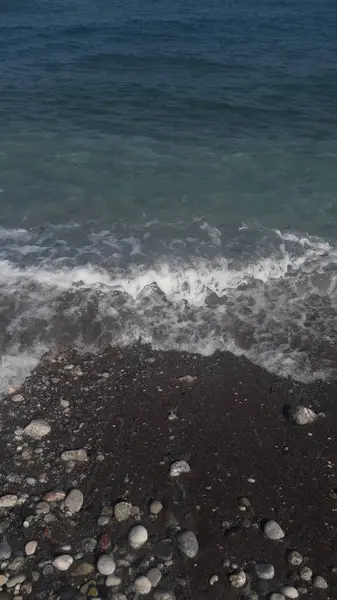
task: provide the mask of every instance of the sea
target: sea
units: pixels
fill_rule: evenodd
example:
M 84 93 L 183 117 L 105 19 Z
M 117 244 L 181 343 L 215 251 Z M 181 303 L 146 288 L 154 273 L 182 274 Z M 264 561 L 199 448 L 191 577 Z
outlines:
M 64 0 L 0 0 L 0 390 L 19 385 L 46 351 L 59 352 L 69 347 L 96 352 L 108 344 L 122 346 L 141 341 L 161 350 L 177 350 L 209 355 L 221 350 L 244 356 L 273 373 L 303 381 L 337 377 L 337 0 Z

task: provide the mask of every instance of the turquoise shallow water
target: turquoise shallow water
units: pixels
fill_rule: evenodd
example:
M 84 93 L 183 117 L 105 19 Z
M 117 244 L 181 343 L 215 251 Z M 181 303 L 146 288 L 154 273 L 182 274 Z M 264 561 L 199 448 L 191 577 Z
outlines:
M 288 0 L 166 2 L 62 0 L 29 2 L 2 0 L 0 7 L 0 180 L 1 338 L 3 357 L 12 378 L 14 371 L 47 347 L 57 348 L 76 342 L 80 347 L 105 343 L 125 343 L 141 337 L 157 347 L 175 347 L 204 352 L 225 349 L 244 354 L 274 371 L 305 377 L 335 372 L 334 346 L 337 329 L 335 284 L 337 225 L 337 121 L 336 110 L 337 4 L 332 0 L 298 3 Z

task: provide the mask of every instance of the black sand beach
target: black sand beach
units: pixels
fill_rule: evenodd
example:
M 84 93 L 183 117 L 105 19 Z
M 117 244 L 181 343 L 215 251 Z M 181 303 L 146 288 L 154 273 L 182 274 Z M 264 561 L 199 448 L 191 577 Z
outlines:
M 173 563 L 161 564 L 162 580 L 151 594 L 165 590 L 178 600 L 224 600 L 238 598 L 265 598 L 288 583 L 308 597 L 337 598 L 337 550 L 336 433 L 337 415 L 335 383 L 318 382 L 308 385 L 278 378 L 242 359 L 226 354 L 204 357 L 173 352 L 155 352 L 145 345 L 122 349 L 108 348 L 99 355 L 78 356 L 74 351 L 55 359 L 47 355 L 24 385 L 2 401 L 1 436 L 1 497 L 11 493 L 19 498 L 14 508 L 2 508 L 1 526 L 3 538 L 11 547 L 11 558 L 0 561 L 3 585 L 0 599 L 11 598 L 14 589 L 19 596 L 39 599 L 52 598 L 85 598 L 85 581 L 96 580 L 99 598 L 135 598 L 134 579 L 159 562 L 151 560 L 154 542 L 168 537 L 174 544 Z M 68 491 L 78 487 L 84 494 L 84 503 L 78 513 L 67 516 L 59 502 L 52 502 L 36 516 L 36 506 L 50 490 Z M 106 587 L 103 576 L 98 574 L 96 563 L 99 554 L 113 551 L 114 559 L 127 556 L 128 565 L 117 566 L 116 574 L 123 580 L 117 588 Z M 287 418 L 287 406 L 300 404 L 326 414 L 308 426 L 297 426 Z M 120 499 L 140 508 L 126 522 L 118 523 L 112 514 L 105 526 L 96 525 L 104 506 L 108 514 Z M 127 534 L 137 520 L 148 529 L 148 543 L 131 557 L 127 555 Z M 196 558 L 187 558 L 175 544 L 180 528 L 194 531 L 200 544 Z M 39 441 L 29 438 L 20 431 L 33 419 L 44 419 L 52 430 Z M 319 590 L 299 578 L 299 571 L 305 565 L 328 581 L 327 590 Z M 265 519 L 275 519 L 286 535 L 279 541 L 267 540 L 262 531 Z M 269 581 L 258 580 L 253 566 L 261 561 L 275 566 L 275 577 Z M 84 449 L 88 457 L 87 461 L 70 463 L 61 459 L 61 452 L 73 449 Z M 65 573 L 51 568 L 50 562 L 65 551 L 74 561 Z M 241 589 L 232 588 L 229 578 L 236 566 L 246 572 L 247 584 Z M 181 460 L 188 462 L 191 471 L 175 478 L 170 476 L 170 464 Z M 287 552 L 298 550 L 304 559 L 301 567 L 288 564 Z M 162 501 L 163 509 L 156 518 L 150 516 L 148 506 L 153 498 Z M 99 539 L 102 534 L 108 534 L 89 554 L 83 547 L 85 538 Z M 7 579 L 18 573 L 27 577 L 21 585 L 8 589 Z M 25 558 L 24 547 L 29 540 L 37 540 L 35 555 Z M 92 564 L 92 574 L 78 575 L 78 564 Z M 18 557 L 18 569 L 10 571 L 10 563 Z M 209 579 L 215 575 L 219 578 L 212 586 Z

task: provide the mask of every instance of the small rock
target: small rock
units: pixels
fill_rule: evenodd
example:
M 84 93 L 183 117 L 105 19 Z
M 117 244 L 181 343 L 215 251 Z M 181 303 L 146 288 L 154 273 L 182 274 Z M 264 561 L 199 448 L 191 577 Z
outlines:
M 308 582 L 311 581 L 313 574 L 312 570 L 308 567 L 304 567 L 300 570 L 299 574 L 300 578 L 304 581 Z
M 23 430 L 24 434 L 33 439 L 37 440 L 41 439 L 50 433 L 51 429 L 50 425 L 44 420 L 36 419 L 38 420 L 32 420 Z
M 89 575 L 94 571 L 94 567 L 92 564 L 85 562 L 82 563 L 74 565 L 74 567 L 71 571 L 71 575 L 72 575 L 76 577 L 84 576 L 84 577 Z
M 48 514 L 50 511 L 50 506 L 47 502 L 43 501 L 39 502 L 38 502 L 35 507 L 35 511 L 37 515 L 44 514 Z
M 132 508 L 133 508 L 131 503 L 125 502 L 120 502 L 115 505 L 114 510 L 114 514 L 117 521 L 121 522 L 125 521 L 131 517 L 133 513 Z
M 73 514 L 78 512 L 81 510 L 84 500 L 83 493 L 78 489 L 74 488 L 69 492 L 64 501 L 65 508 L 71 513 Z
M 162 577 L 161 571 L 156 567 L 152 567 L 154 568 L 149 569 L 147 573 L 146 572 L 146 577 L 148 578 L 151 583 L 152 587 L 156 587 L 160 581 Z
M 153 515 L 157 515 L 162 511 L 163 507 L 162 503 L 160 501 L 156 500 L 155 500 L 151 502 L 149 509 L 151 514 Z
M 31 477 L 27 477 L 25 480 L 25 481 L 28 485 L 33 486 L 37 484 L 37 480 L 35 478 Z
M 152 588 L 151 582 L 147 577 L 143 576 L 140 576 L 136 578 L 135 583 L 135 589 L 137 594 L 142 595 L 146 595 L 150 593 Z
M 300 595 L 304 595 L 308 593 L 308 589 L 305 587 L 298 587 L 298 591 Z
M 231 586 L 236 588 L 240 588 L 244 586 L 246 582 L 246 575 L 244 571 L 243 570 L 239 570 L 234 573 L 232 573 L 229 577 L 229 579 Z
M 62 451 L 61 455 L 61 459 L 66 462 L 70 461 L 77 462 L 86 462 L 88 459 L 87 453 L 85 449 L 74 449 L 70 450 Z
M 293 551 L 295 550 L 288 552 L 287 558 L 290 565 L 291 564 L 293 566 L 298 566 L 302 564 L 303 560 L 303 558 L 301 554 L 297 551 Z
M 98 546 L 101 553 L 106 552 L 111 546 L 111 539 L 109 535 L 110 534 L 105 533 L 100 536 Z
M 12 588 L 19 584 L 23 583 L 26 579 L 26 575 L 24 574 L 18 574 L 8 579 L 6 585 L 8 589 Z
M 43 500 L 49 503 L 54 502 L 60 502 L 64 500 L 66 496 L 66 493 L 62 491 L 49 491 L 44 495 Z
M 266 537 L 271 540 L 278 540 L 283 539 L 285 535 L 279 524 L 276 521 L 272 520 L 268 520 L 264 525 L 263 530 L 265 537 Z
M 177 477 L 182 474 L 185 473 L 189 473 L 191 469 L 190 468 L 190 467 L 186 461 L 177 461 L 171 465 L 170 472 L 171 477 Z
M 195 535 L 192 531 L 183 531 L 178 534 L 177 539 L 179 547 L 183 554 L 189 558 L 193 558 L 197 555 L 199 547 L 197 539 Z
M 269 600 L 285 600 L 285 596 L 281 593 L 272 593 L 269 598 Z
M 42 572 L 44 576 L 49 576 L 53 574 L 54 573 L 54 569 L 52 565 L 53 564 L 48 564 L 44 566 Z
M 17 572 L 22 570 L 24 566 L 25 562 L 25 558 L 22 556 L 17 556 L 11 560 L 8 565 L 8 568 L 10 571 Z
M 52 565 L 59 571 L 66 571 L 69 569 L 73 562 L 73 557 L 68 554 L 65 554 L 58 556 L 52 561 Z
M 20 593 L 24 596 L 29 595 L 32 593 L 33 587 L 31 582 L 27 581 L 24 581 L 20 588 Z
M 6 583 L 8 579 L 8 577 L 6 575 L 2 574 L 0 574 L 0 587 L 6 584 Z
M 38 542 L 34 540 L 33 540 L 26 543 L 25 548 L 25 552 L 27 556 L 31 556 L 35 554 L 38 544 Z
M 152 551 L 155 557 L 162 561 L 166 562 L 172 559 L 173 553 L 173 545 L 171 541 L 172 540 L 160 540 L 154 544 L 153 549 Z
M 259 579 L 264 580 L 270 580 L 274 578 L 275 574 L 275 570 L 273 565 L 266 563 L 259 563 L 255 565 L 255 570 L 257 575 Z
M 175 600 L 175 596 L 173 592 L 169 591 L 157 591 L 155 592 L 154 593 L 154 600 Z
M 313 587 L 316 589 L 324 590 L 328 588 L 328 584 L 326 580 L 321 576 L 315 576 L 313 579 L 312 584 L 313 582 Z
M 21 394 L 17 394 L 11 397 L 11 401 L 16 402 L 14 403 L 19 403 L 24 402 L 24 398 Z
M 95 550 L 97 545 L 97 542 L 95 538 L 87 538 L 83 541 L 82 545 L 83 551 L 88 554 L 92 554 Z
M 110 517 L 106 515 L 101 515 L 97 520 L 97 525 L 100 527 L 104 527 L 110 523 Z
M 18 498 L 16 495 L 8 494 L 1 497 L 0 498 L 0 508 L 13 508 L 18 502 Z
M 294 586 L 288 585 L 286 585 L 281 587 L 280 591 L 286 598 L 293 599 L 298 598 L 299 594 L 297 590 Z
M 289 411 L 289 417 L 298 425 L 307 425 L 314 422 L 318 417 L 317 413 L 312 410 L 311 409 L 301 405 L 295 407 L 291 407 Z
M 130 531 L 128 536 L 129 542 L 132 548 L 135 549 L 141 548 L 147 541 L 148 537 L 148 533 L 145 527 L 144 527 L 140 525 L 135 525 Z
M 108 587 L 116 587 L 122 584 L 122 579 L 119 577 L 114 575 L 110 575 L 106 578 L 105 583 L 105 585 Z
M 98 558 L 97 563 L 97 568 L 100 574 L 105 576 L 112 575 L 113 575 L 116 569 L 116 565 L 114 559 L 112 555 L 102 555 Z
M 212 575 L 214 576 L 211 576 L 209 580 L 209 584 L 212 586 L 219 581 L 219 577 L 216 575 Z
M 12 553 L 11 547 L 10 546 L 6 540 L 4 540 L 0 542 L 0 561 L 9 559 L 11 557 Z

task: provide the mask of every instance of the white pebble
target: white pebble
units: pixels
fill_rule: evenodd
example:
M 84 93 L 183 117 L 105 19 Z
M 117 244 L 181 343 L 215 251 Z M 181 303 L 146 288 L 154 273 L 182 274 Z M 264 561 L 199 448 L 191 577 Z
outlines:
M 286 585 L 281 587 L 280 591 L 285 597 L 290 599 L 294 599 L 298 598 L 299 594 L 297 590 L 294 586 Z
M 113 575 L 116 569 L 116 565 L 114 559 L 112 555 L 102 555 L 98 558 L 97 563 L 97 568 L 100 574 L 106 576 Z
M 189 558 L 193 558 L 197 555 L 199 548 L 198 542 L 195 534 L 191 531 L 183 531 L 178 534 L 177 538 L 179 547 L 183 554 Z
M 18 502 L 18 498 L 16 495 L 8 494 L 1 497 L 0 498 L 0 508 L 11 508 L 15 506 Z
M 317 589 L 323 590 L 328 588 L 328 584 L 326 580 L 321 576 L 315 576 L 312 583 L 313 583 L 313 587 Z
M 25 548 L 25 552 L 27 556 L 30 556 L 35 554 L 38 544 L 38 542 L 34 540 L 33 540 L 26 543 Z
M 246 575 L 244 571 L 240 570 L 231 574 L 229 577 L 229 579 L 231 586 L 236 588 L 240 588 L 244 586 L 246 582 Z
M 162 511 L 163 507 L 162 503 L 160 501 L 156 500 L 152 501 L 149 508 L 152 515 L 157 515 Z
M 211 576 L 209 580 L 209 584 L 212 586 L 219 581 L 219 579 L 217 575 L 212 575 L 214 576 Z
M 136 578 L 135 583 L 135 587 L 136 593 L 142 595 L 146 595 L 150 593 L 152 588 L 151 582 L 147 577 L 143 576 L 140 576 Z
M 78 489 L 74 488 L 69 492 L 64 501 L 64 505 L 67 510 L 71 513 L 73 514 L 78 512 L 81 510 L 84 500 L 83 493 Z
M 120 577 L 113 575 L 108 575 L 105 581 L 105 585 L 108 587 L 114 587 L 118 586 L 122 583 L 122 579 Z
M 33 439 L 39 440 L 49 434 L 51 430 L 51 426 L 47 422 L 43 420 L 38 419 L 36 420 L 32 420 L 24 429 L 24 434 Z
M 24 402 L 24 398 L 21 394 L 17 394 L 11 397 L 11 401 L 16 402 L 14 403 L 19 403 Z
M 289 414 L 290 417 L 296 424 L 301 426 L 309 424 L 315 421 L 319 416 L 312 410 L 304 406 L 300 405 L 290 409 Z
M 57 557 L 52 561 L 52 564 L 57 570 L 62 571 L 66 571 L 69 569 L 73 562 L 73 557 L 67 554 L 65 554 Z
M 170 473 L 171 477 L 177 477 L 182 474 L 185 473 L 189 473 L 191 469 L 190 468 L 190 467 L 186 461 L 178 461 L 174 463 L 173 463 L 170 468 Z
M 268 520 L 264 525 L 264 529 L 263 527 L 264 534 L 268 539 L 273 540 L 278 540 L 283 539 L 285 535 L 282 529 L 279 524 L 275 521 L 273 520 Z
M 145 527 L 144 527 L 140 525 L 135 525 L 130 531 L 128 536 L 129 542 L 132 548 L 137 549 L 143 546 L 147 541 L 148 537 L 148 533 Z

